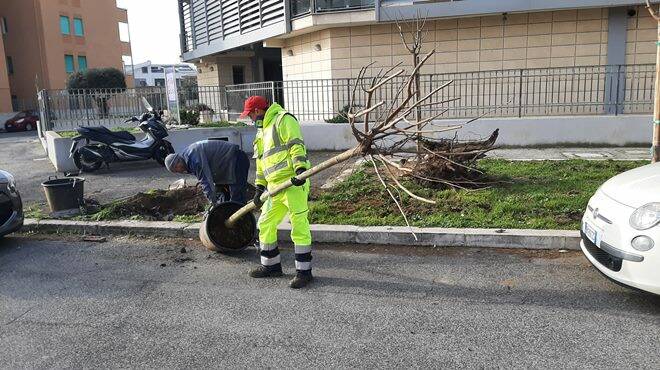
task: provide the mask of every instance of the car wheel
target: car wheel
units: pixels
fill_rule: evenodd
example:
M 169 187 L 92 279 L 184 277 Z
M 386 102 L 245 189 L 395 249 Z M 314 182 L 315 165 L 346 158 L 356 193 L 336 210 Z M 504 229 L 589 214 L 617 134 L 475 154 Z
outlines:
M 163 141 L 154 151 L 153 157 L 157 162 L 159 165 L 164 166 L 166 156 L 175 152 L 174 149 L 171 144 L 167 141 Z
M 28 131 L 32 131 L 33 129 L 33 128 L 32 124 L 29 123 L 25 125 L 25 130 Z
M 74 162 L 77 168 L 84 172 L 93 172 L 97 170 L 101 167 L 103 163 L 103 159 L 96 159 L 88 160 L 84 158 L 81 154 L 79 150 L 76 150 L 73 155 Z

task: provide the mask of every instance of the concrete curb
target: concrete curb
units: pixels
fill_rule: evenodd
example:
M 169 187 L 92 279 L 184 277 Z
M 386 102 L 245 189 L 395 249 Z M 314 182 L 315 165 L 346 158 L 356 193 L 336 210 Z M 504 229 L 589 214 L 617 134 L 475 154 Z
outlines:
M 412 228 L 418 239 L 416 240 L 407 227 L 364 227 L 348 225 L 311 225 L 313 240 L 319 243 L 338 243 L 394 245 L 452 247 L 510 248 L 525 249 L 556 249 L 579 250 L 579 231 L 509 229 L 505 230 L 491 229 L 420 228 Z M 58 220 L 44 220 L 26 219 L 22 230 L 26 232 L 45 233 L 67 233 L 105 235 L 127 235 L 198 238 L 200 224 L 193 224 L 174 222 L 142 221 L 103 221 L 99 222 Z M 282 224 L 279 229 L 279 240 L 290 241 L 290 224 Z

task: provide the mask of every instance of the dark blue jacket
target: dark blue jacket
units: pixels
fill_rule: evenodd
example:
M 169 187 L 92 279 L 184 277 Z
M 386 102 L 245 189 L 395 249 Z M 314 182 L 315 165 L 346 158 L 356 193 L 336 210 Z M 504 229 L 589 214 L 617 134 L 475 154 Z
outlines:
M 181 154 L 186 164 L 189 173 L 196 176 L 201 184 L 204 192 L 206 196 L 210 201 L 215 203 L 218 199 L 218 195 L 215 188 L 216 184 L 228 185 L 236 183 L 236 163 L 238 156 L 241 152 L 239 146 L 222 140 L 204 140 L 192 144 L 185 149 Z

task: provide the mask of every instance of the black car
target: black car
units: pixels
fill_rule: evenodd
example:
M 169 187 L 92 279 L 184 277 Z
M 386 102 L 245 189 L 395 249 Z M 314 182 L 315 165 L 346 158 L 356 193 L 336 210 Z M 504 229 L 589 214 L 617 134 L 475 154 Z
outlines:
M 8 172 L 0 170 L 0 237 L 16 231 L 22 227 L 24 218 L 23 213 L 22 201 L 18 190 L 16 189 L 14 177 Z

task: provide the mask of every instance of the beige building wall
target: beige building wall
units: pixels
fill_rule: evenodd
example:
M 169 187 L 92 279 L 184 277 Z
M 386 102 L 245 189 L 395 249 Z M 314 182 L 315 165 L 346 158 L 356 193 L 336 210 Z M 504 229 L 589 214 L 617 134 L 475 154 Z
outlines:
M 626 57 L 626 64 L 656 64 L 656 46 L 658 25 L 656 21 L 651 17 L 647 10 L 643 7 L 638 7 L 636 16 L 629 18 L 627 30 Z
M 197 78 L 199 86 L 224 86 L 234 84 L 233 77 L 233 66 L 243 66 L 245 83 L 249 83 L 254 82 L 251 58 L 247 56 L 221 56 L 219 57 L 208 57 L 212 60 L 196 64 L 199 71 Z
M 607 64 L 608 20 L 608 8 L 517 14 L 428 21 L 425 32 L 425 52 L 435 47 L 436 53 L 421 71 L 426 74 L 528 68 L 565 67 L 603 65 Z M 413 61 L 402 44 L 396 25 L 392 24 L 373 25 L 335 28 L 315 32 L 286 39 L 282 51 L 284 80 L 316 78 L 342 78 L 355 77 L 361 67 L 373 62 L 379 67 L 389 67 L 401 62 L 404 67 L 410 67 Z M 626 64 L 644 64 L 655 63 L 657 30 L 657 24 L 650 16 L 644 7 L 638 7 L 636 14 L 628 19 L 626 54 Z M 313 50 L 318 43 L 322 51 Z
M 337 35 L 337 29 L 326 29 L 286 39 L 282 48 L 282 64 L 284 80 L 291 80 L 324 79 L 333 78 L 332 71 L 332 66 L 333 60 L 332 51 L 338 48 L 338 45 L 331 44 Z
M 424 52 L 436 48 L 436 53 L 422 70 L 424 74 L 528 68 L 583 66 L 606 64 L 608 23 L 608 9 L 587 9 L 523 14 L 518 14 L 426 21 Z M 342 78 L 355 77 L 362 66 L 375 62 L 377 67 L 390 67 L 400 62 L 405 67 L 412 66 L 412 60 L 402 43 L 395 24 L 379 24 L 363 26 L 338 28 L 316 32 L 287 39 L 282 51 L 284 74 L 286 80 L 314 77 L 319 78 Z M 314 51 L 313 46 L 321 42 L 322 52 Z M 288 50 L 293 50 L 293 56 L 288 56 Z

